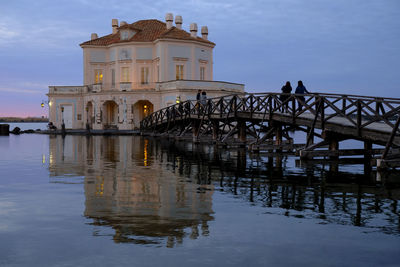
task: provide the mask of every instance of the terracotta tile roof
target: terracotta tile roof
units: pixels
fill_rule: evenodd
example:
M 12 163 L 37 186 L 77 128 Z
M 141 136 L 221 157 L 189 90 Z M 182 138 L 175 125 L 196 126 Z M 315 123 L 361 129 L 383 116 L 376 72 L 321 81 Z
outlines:
M 128 28 L 135 30 L 136 34 L 129 40 L 120 40 L 119 33 L 111 34 L 92 40 L 84 42 L 80 44 L 81 46 L 86 45 L 103 46 L 107 46 L 115 43 L 132 42 L 152 42 L 158 39 L 169 39 L 188 40 L 192 40 L 213 45 L 215 45 L 215 43 L 209 41 L 199 37 L 191 37 L 190 33 L 180 29 L 173 27 L 167 30 L 166 23 L 160 21 L 155 19 L 149 20 L 142 20 L 129 24 L 119 27 L 118 30 Z

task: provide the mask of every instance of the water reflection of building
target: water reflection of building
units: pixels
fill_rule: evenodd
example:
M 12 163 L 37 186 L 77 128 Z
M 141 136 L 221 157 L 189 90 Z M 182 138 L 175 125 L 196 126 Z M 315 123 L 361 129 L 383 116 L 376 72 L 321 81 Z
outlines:
M 328 162 L 324 165 L 314 163 L 295 166 L 294 157 L 278 155 L 249 155 L 243 150 L 224 150 L 209 146 L 196 145 L 184 142 L 174 142 L 166 139 L 145 141 L 139 137 L 75 137 L 67 136 L 64 142 L 74 149 L 62 149 L 63 143 L 61 138 L 51 140 L 52 161 L 51 174 L 64 176 L 69 173 L 85 177 L 86 208 L 85 215 L 93 219 L 93 224 L 101 229 L 112 226 L 115 242 L 134 242 L 146 244 L 165 242 L 170 246 L 183 240 L 186 235 L 195 238 L 200 234 L 208 234 L 207 222 L 212 219 L 211 201 L 214 187 L 252 205 L 263 205 L 269 212 L 279 215 L 301 219 L 310 219 L 318 223 L 323 223 L 360 226 L 375 231 L 381 231 L 392 234 L 399 234 L 400 218 L 399 205 L 400 195 L 399 172 L 382 173 L 381 180 L 377 181 L 375 172 L 363 174 L 359 171 L 355 173 L 340 171 L 342 166 L 329 167 L 338 162 Z
M 207 235 L 209 231 L 207 222 L 213 220 L 212 213 L 212 199 L 213 189 L 212 185 L 202 185 L 203 190 L 199 190 L 199 184 L 189 182 L 163 167 L 163 161 L 168 162 L 164 157 L 155 157 L 155 147 L 149 142 L 138 137 L 133 138 L 129 136 L 108 137 L 96 136 L 91 137 L 75 136 L 67 136 L 63 138 L 58 136 L 50 139 L 50 171 L 53 181 L 70 182 L 68 176 L 84 176 L 84 186 L 86 199 L 84 215 L 92 219 L 95 226 L 106 226 L 114 228 L 113 238 L 115 242 L 130 242 L 144 244 L 158 244 L 165 241 L 168 246 L 173 246 L 175 242 L 182 242 L 185 237 L 196 238 L 201 234 Z

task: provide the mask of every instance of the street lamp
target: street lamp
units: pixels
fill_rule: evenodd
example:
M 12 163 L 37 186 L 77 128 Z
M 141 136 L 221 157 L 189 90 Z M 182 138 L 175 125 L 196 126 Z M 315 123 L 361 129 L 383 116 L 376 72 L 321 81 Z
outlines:
M 49 108 L 51 107 L 52 103 L 53 102 L 42 100 L 41 105 L 42 108 L 44 108 L 46 104 L 50 107 Z M 49 111 L 50 113 L 50 110 Z
M 65 134 L 65 128 L 64 117 L 63 113 L 64 111 L 64 107 L 62 106 L 59 108 L 61 109 L 62 117 L 62 133 Z
M 86 106 L 85 108 L 86 112 L 86 116 L 87 120 L 86 124 L 86 128 L 89 132 L 90 129 L 89 120 L 88 114 L 89 110 L 89 106 Z

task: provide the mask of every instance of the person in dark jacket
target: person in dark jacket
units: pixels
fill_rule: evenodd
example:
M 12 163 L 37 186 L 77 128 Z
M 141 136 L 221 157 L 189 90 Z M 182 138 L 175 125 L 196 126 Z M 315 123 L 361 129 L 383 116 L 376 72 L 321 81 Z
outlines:
M 309 93 L 303 84 L 302 80 L 298 81 L 298 85 L 295 91 L 295 94 L 304 94 Z M 297 96 L 299 108 L 298 109 L 300 112 L 302 109 L 303 103 L 305 103 L 305 99 L 304 96 Z
M 291 85 L 289 81 L 287 81 L 285 85 L 281 88 L 282 94 L 280 95 L 280 99 L 282 103 L 282 112 L 287 112 L 288 110 L 288 102 L 284 103 L 290 96 L 289 94 L 291 93 L 292 89 Z
M 198 90 L 196 97 L 196 100 L 199 102 L 201 98 L 201 90 Z

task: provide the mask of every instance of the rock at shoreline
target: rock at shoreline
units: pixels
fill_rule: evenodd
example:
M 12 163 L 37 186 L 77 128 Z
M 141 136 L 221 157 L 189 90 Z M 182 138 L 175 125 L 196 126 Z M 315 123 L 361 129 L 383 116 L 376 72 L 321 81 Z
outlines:
M 15 127 L 11 132 L 12 133 L 18 135 L 21 133 L 21 129 L 19 127 Z

